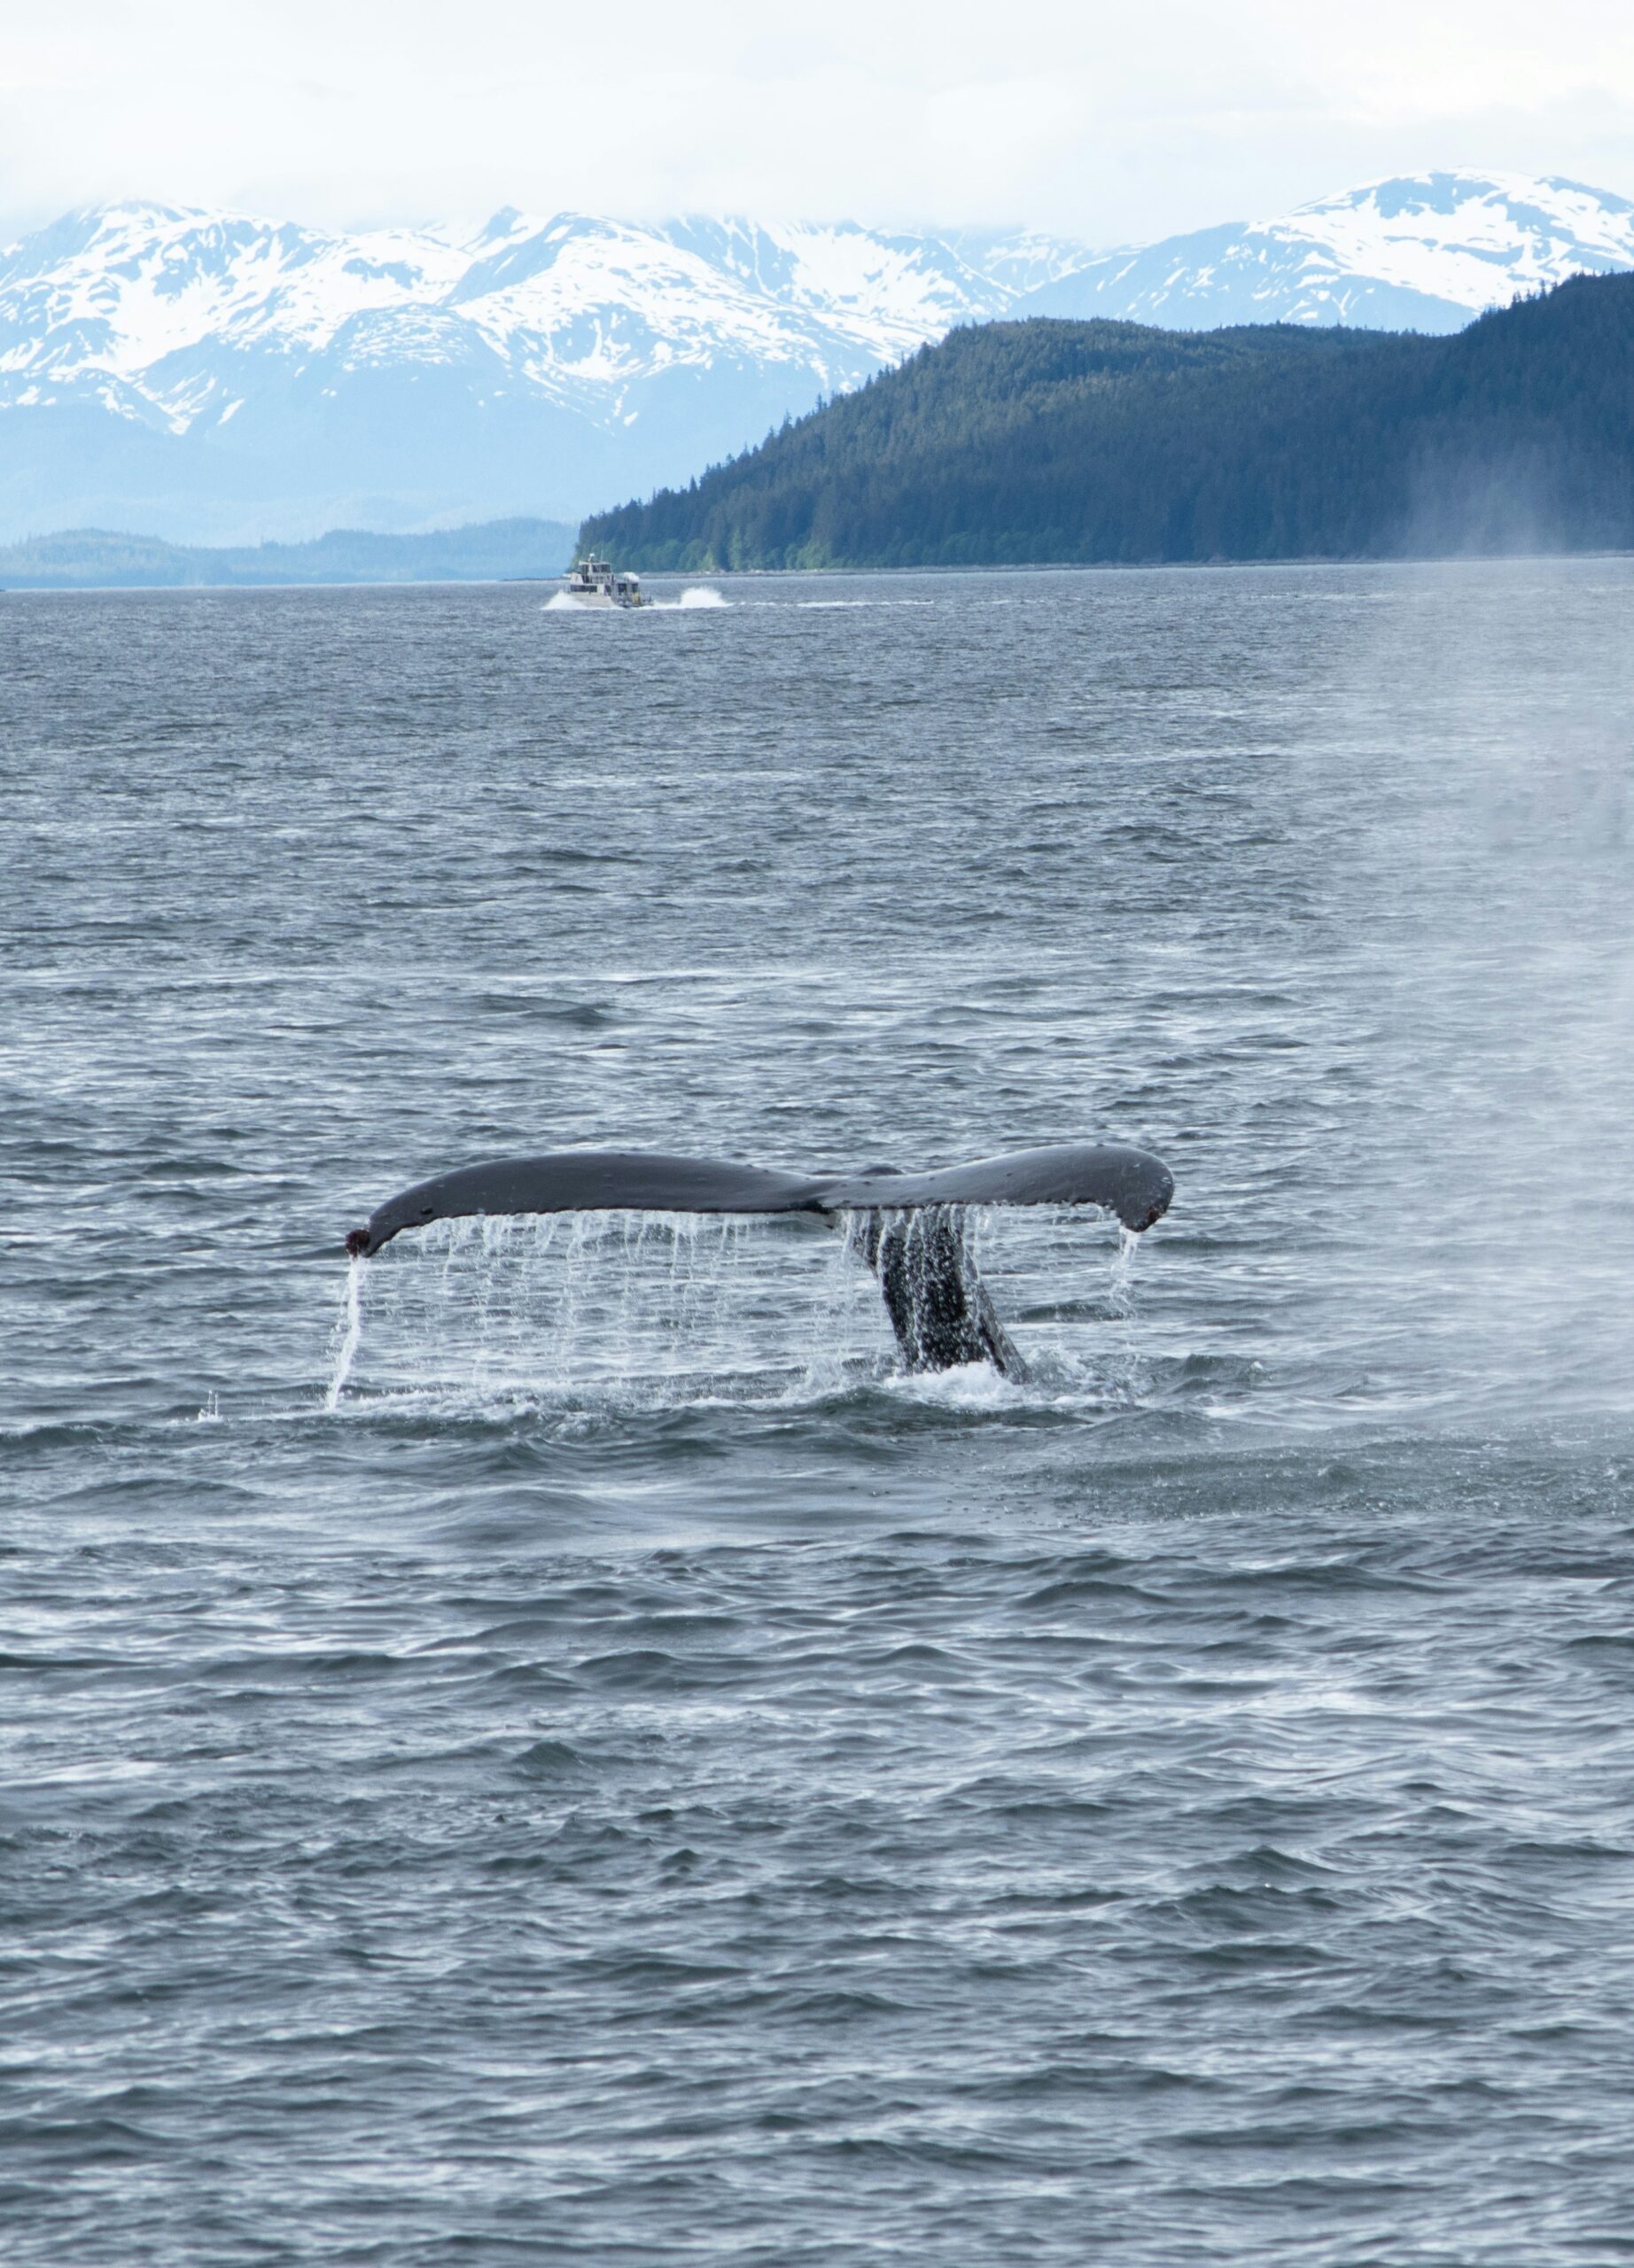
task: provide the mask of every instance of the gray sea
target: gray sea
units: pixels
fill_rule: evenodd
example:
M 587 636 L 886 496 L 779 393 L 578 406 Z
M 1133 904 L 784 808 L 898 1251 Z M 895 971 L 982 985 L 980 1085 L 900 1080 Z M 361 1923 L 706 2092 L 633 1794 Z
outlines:
M 6 597 L 0 604 L 5 1186 L 0 1288 L 0 2253 L 9 2268 L 510 2268 L 510 2264 L 959 2268 L 1541 2268 L 1634 2258 L 1634 1070 L 1633 561 L 1428 567 L 746 579 L 641 615 L 564 615 L 539 587 Z M 483 1155 L 583 1145 L 667 1148 L 801 1169 L 933 1164 L 1080 1136 L 1155 1148 L 1179 1184 L 1171 1216 L 1135 1245 L 1093 1215 L 1008 1212 L 980 1222 L 982 1266 L 1031 1375 L 899 1376 L 877 1294 L 839 1238 L 816 1226 L 633 1217 L 440 1225 L 349 1276 L 342 1236 L 402 1184 Z

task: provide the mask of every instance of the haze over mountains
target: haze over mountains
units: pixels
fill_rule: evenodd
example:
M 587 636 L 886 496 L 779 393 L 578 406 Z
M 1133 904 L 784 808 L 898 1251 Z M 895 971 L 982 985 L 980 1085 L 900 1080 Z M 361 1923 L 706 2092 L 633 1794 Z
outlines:
M 66 527 L 109 526 L 191 543 L 303 540 L 338 526 L 408 531 L 527 514 L 561 521 L 694 475 L 957 325 L 1039 314 L 1125 317 L 1185 330 L 1276 320 L 1453 331 L 1482 309 L 1578 272 L 1634 268 L 1634 203 L 1561 181 L 1449 173 L 1368 185 L 1264 222 L 1224 227 L 1115 254 L 1030 232 L 937 236 L 701 218 L 652 226 L 571 213 L 536 221 L 505 210 L 472 235 L 423 229 L 345 236 L 237 215 L 130 203 L 74 214 L 0 253 L 0 541 Z

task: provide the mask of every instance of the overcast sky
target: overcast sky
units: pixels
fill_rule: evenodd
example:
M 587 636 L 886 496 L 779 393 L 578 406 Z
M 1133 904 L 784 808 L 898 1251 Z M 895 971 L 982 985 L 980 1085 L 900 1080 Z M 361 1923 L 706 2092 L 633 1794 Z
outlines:
M 1047 0 L 902 5 L 889 0 L 822 0 L 805 16 L 755 0 L 493 0 L 464 7 L 416 0 L 54 0 L 51 7 L 0 0 L 0 231 L 8 238 L 80 203 L 137 195 L 334 224 L 481 218 L 504 202 L 537 213 L 567 206 L 640 218 L 696 209 L 911 226 L 1025 222 L 1109 244 L 1261 215 L 1379 175 L 1452 164 L 1561 175 L 1634 196 L 1634 6 L 1630 0 L 1249 0 L 1249 5 Z

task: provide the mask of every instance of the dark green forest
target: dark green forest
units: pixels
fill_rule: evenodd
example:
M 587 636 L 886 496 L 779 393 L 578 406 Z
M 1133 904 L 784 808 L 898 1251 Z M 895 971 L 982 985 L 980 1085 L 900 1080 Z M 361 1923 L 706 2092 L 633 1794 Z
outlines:
M 586 520 L 580 538 L 628 568 L 672 571 L 1381 557 L 1634 547 L 1634 276 L 1578 278 L 1441 337 L 1278 325 L 1185 334 L 1124 322 L 1038 319 L 961 329 L 692 483 Z

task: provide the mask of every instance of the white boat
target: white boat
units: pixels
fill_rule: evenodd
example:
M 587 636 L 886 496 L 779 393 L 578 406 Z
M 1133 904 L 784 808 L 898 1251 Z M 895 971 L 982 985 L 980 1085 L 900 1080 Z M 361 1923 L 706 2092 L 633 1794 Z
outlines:
M 609 563 L 590 554 L 572 565 L 565 579 L 565 594 L 579 606 L 634 608 L 644 604 L 637 575 L 617 573 Z

